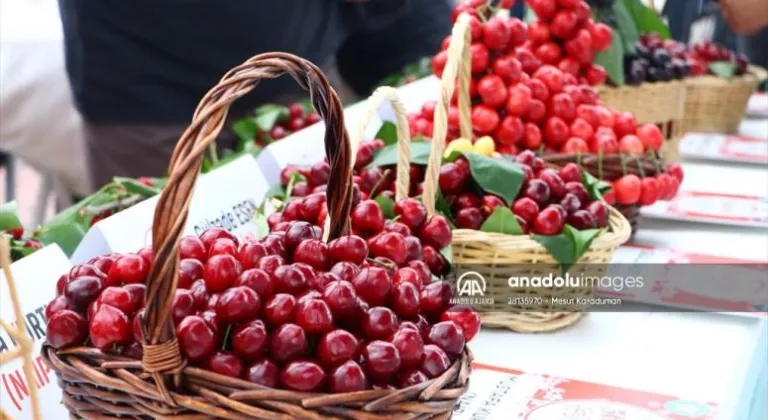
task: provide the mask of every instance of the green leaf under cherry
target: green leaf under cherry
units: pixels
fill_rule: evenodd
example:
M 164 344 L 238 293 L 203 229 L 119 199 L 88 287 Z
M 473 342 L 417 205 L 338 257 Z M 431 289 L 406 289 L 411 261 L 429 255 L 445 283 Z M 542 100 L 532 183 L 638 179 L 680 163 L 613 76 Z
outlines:
M 513 212 L 509 208 L 502 206 L 497 206 L 492 213 L 481 226 L 480 231 L 513 235 L 517 235 L 524 234 Z

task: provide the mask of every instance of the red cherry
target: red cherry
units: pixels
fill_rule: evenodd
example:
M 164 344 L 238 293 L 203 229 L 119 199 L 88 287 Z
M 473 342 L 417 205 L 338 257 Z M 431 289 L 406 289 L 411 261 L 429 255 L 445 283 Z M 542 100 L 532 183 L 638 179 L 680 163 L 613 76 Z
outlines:
M 604 51 L 610 48 L 613 38 L 612 29 L 607 25 L 601 22 L 586 26 L 592 38 L 592 48 L 596 51 Z
M 292 361 L 285 366 L 280 373 L 280 384 L 288 389 L 305 392 L 312 392 L 319 391 L 323 386 L 326 379 L 326 375 L 322 368 L 316 362 L 303 360 L 301 361 Z
M 511 35 L 509 29 L 505 23 L 505 19 L 498 17 L 493 17 L 485 23 L 483 30 L 483 42 L 489 49 L 497 51 L 502 51 L 506 50 Z
M 129 320 L 124 313 L 117 309 L 108 305 L 101 305 L 94 316 L 90 321 L 89 330 L 90 339 L 94 346 L 105 351 L 115 344 L 122 344 L 130 342 L 132 338 L 132 328 Z
M 400 222 L 387 221 L 385 222 L 384 231 L 387 232 L 392 232 L 397 233 L 405 237 L 412 235 L 410 228 L 406 225 Z
M 560 202 L 560 205 L 566 210 L 567 214 L 573 213 L 578 210 L 582 208 L 582 203 L 575 194 L 567 193 Z
M 388 232 L 387 233 L 383 233 L 374 238 L 370 244 L 370 252 L 375 257 L 383 257 L 391 260 L 398 265 L 401 265 L 405 263 L 407 259 L 407 251 L 405 239 L 400 233 Z M 428 223 L 425 228 L 430 225 Z
M 94 264 L 83 264 L 81 265 L 76 265 L 69 271 L 68 276 L 71 280 L 72 279 L 83 276 L 92 276 L 100 278 L 103 282 L 108 276 Z
M 315 231 L 310 223 L 303 221 L 294 221 L 288 228 L 283 239 L 283 245 L 287 251 L 291 252 L 299 246 L 299 244 L 306 240 L 313 239 L 320 239 L 320 237 Z
M 357 295 L 371 305 L 383 305 L 386 301 L 389 295 L 392 283 L 389 273 L 384 269 L 376 267 L 369 267 L 361 270 L 359 274 L 354 278 L 353 284 Z
M 466 342 L 471 341 L 476 336 L 480 329 L 481 323 L 480 315 L 471 307 L 464 305 L 457 305 L 444 312 L 441 316 L 441 321 L 453 321 L 460 327 L 463 332 Z
M 268 359 L 261 359 L 256 361 L 246 369 L 244 376 L 245 379 L 253 383 L 259 384 L 271 388 L 276 388 L 278 384 L 279 368 L 274 362 Z
M 308 351 L 308 345 L 306 336 L 304 330 L 296 324 L 284 324 L 274 330 L 270 338 L 270 354 L 277 362 L 286 362 L 306 355 Z
M 232 351 L 240 358 L 246 360 L 254 360 L 263 356 L 267 349 L 268 338 L 268 334 L 263 322 L 260 320 L 254 320 L 236 327 L 232 336 Z
M 74 310 L 73 306 L 69 303 L 65 296 L 60 295 L 53 299 L 46 307 L 45 314 L 45 318 L 49 319 L 55 314 L 63 310 Z
M 525 123 L 525 132 L 523 140 L 523 146 L 529 149 L 537 149 L 542 143 L 542 135 L 540 130 L 536 124 L 530 123 Z
M 450 360 L 444 351 L 439 347 L 432 344 L 424 345 L 424 357 L 421 366 L 421 371 L 425 373 L 430 378 L 435 378 L 443 374 L 450 366 Z
M 550 105 L 549 109 L 551 114 L 567 122 L 573 121 L 576 116 L 576 104 L 572 96 L 566 93 L 559 93 L 552 96 L 550 100 Z
M 108 287 L 103 290 L 97 300 L 98 303 L 102 305 L 108 305 L 120 310 L 129 317 L 138 309 L 138 305 L 144 302 L 138 302 L 134 301 L 133 297 L 129 291 L 123 288 L 111 286 L 113 287 Z
M 416 316 L 418 314 L 420 306 L 420 301 L 419 288 L 410 281 L 402 281 L 395 285 L 392 291 L 391 304 L 392 308 L 399 316 L 408 318 Z M 412 281 L 420 281 L 415 270 L 411 270 L 414 272 Z
M 568 163 L 560 169 L 559 174 L 562 180 L 567 183 L 570 182 L 582 182 L 582 172 L 578 165 L 574 163 Z
M 221 292 L 231 287 L 242 272 L 242 267 L 236 258 L 231 255 L 213 255 L 205 264 L 203 276 L 205 280 L 207 289 L 213 293 Z
M 342 261 L 335 264 L 331 269 L 331 273 L 338 275 L 341 279 L 347 281 L 352 282 L 359 273 L 361 269 L 356 265 L 352 263 L 344 261 Z
M 243 271 L 235 282 L 233 286 L 242 286 L 247 287 L 256 292 L 261 300 L 265 300 L 271 297 L 274 291 L 274 283 L 271 277 L 263 270 L 255 268 Z
M 548 207 L 541 211 L 537 216 L 533 224 L 533 231 L 541 235 L 555 235 L 561 233 L 564 223 L 564 217 L 556 208 Z
M 454 295 L 450 283 L 445 281 L 438 281 L 426 285 L 421 291 L 420 296 L 420 309 L 423 314 L 429 317 L 436 318 L 450 306 L 450 299 Z
M 432 274 L 428 265 L 423 261 L 411 261 L 407 263 L 407 267 L 414 269 L 419 275 L 420 279 L 420 283 L 415 285 L 421 290 L 422 286 L 427 284 L 431 282 Z
M 542 64 L 539 58 L 530 50 L 526 48 L 516 48 L 515 51 L 515 57 L 521 64 L 525 75 L 526 74 L 530 74 L 536 71 Z
M 93 302 L 100 294 L 103 289 L 103 285 L 102 281 L 99 277 L 91 276 L 82 276 L 72 280 L 65 285 L 63 294 L 72 306 L 79 311 L 85 310 L 91 302 Z
M 543 180 L 534 179 L 529 181 L 528 185 L 523 192 L 523 196 L 531 199 L 537 203 L 541 207 L 546 206 L 549 201 L 550 197 L 550 190 L 548 185 Z
M 293 261 L 296 263 L 305 263 L 317 270 L 327 270 L 329 266 L 330 262 L 329 250 L 327 245 L 321 241 L 316 239 L 311 239 L 301 242 L 296 248 L 293 254 Z
M 562 151 L 564 153 L 569 153 L 582 154 L 589 153 L 589 147 L 586 141 L 580 138 L 576 137 L 570 137 L 563 146 Z
M 507 93 L 504 80 L 500 76 L 493 74 L 489 74 L 480 79 L 477 85 L 478 93 L 482 99 L 483 103 L 491 107 L 498 107 L 505 103 L 507 98 Z
M 181 239 L 179 247 L 179 258 L 184 259 L 193 258 L 204 262 L 206 260 L 207 252 L 204 244 L 199 238 L 192 236 L 186 236 Z
M 617 202 L 620 204 L 628 205 L 637 203 L 640 198 L 642 183 L 639 177 L 633 174 L 629 174 L 623 176 L 617 180 L 613 184 L 616 195 Z
M 578 199 L 583 203 L 586 203 L 590 201 L 590 197 L 588 192 L 580 180 L 576 182 L 570 182 L 566 183 L 566 189 L 567 193 L 571 193 L 575 194 Z
M 678 163 L 671 163 L 667 165 L 667 172 L 671 175 L 676 179 L 677 179 L 678 183 L 682 183 L 684 178 L 684 175 L 683 170 L 680 164 Z
M 605 83 L 607 79 L 607 72 L 604 67 L 599 65 L 593 64 L 587 67 L 585 73 L 585 77 L 590 86 L 597 86 L 601 85 Z
M 638 203 L 642 206 L 652 205 L 657 199 L 659 195 L 659 183 L 657 179 L 653 177 L 647 177 L 642 179 L 641 184 L 641 194 Z
M 273 255 L 266 255 L 268 256 L 261 259 L 265 259 L 271 256 L 275 256 L 280 257 L 285 256 L 285 249 L 283 243 L 284 234 L 274 232 L 262 238 L 261 242 L 266 248 L 269 254 L 275 254 Z M 260 258 L 258 267 L 263 269 L 261 260 Z
M 638 137 L 634 135 L 625 135 L 619 142 L 619 152 L 631 155 L 642 155 L 644 152 L 644 147 L 642 143 Z
M 333 316 L 326 302 L 320 299 L 308 299 L 303 301 L 299 301 L 297 306 L 295 320 L 296 324 L 309 334 L 323 334 L 333 329 Z
M 522 197 L 514 202 L 511 208 L 512 212 L 522 218 L 528 222 L 532 222 L 535 219 L 539 212 L 539 207 L 537 203 L 532 199 L 528 197 Z
M 224 254 L 233 255 L 233 256 L 237 254 L 237 247 L 234 241 L 230 239 L 226 238 L 219 238 L 214 241 L 211 245 L 208 250 L 208 258 L 214 255 Z
M 279 293 L 273 296 L 265 303 L 264 307 L 263 316 L 269 325 L 274 326 L 278 326 L 293 322 L 295 318 L 296 302 L 297 304 L 295 297 L 289 294 Z
M 470 180 L 470 174 L 460 170 L 457 167 L 455 163 L 446 163 L 440 167 L 439 183 L 440 189 L 446 194 L 456 194 L 463 190 L 465 185 Z
M 306 276 L 300 267 L 294 264 L 293 265 L 281 266 L 276 268 L 273 275 L 274 285 L 274 290 L 279 293 L 287 293 L 296 294 L 303 290 L 307 284 Z
M 258 267 L 259 260 L 269 254 L 269 253 L 266 247 L 261 243 L 254 241 L 247 241 L 241 245 L 237 253 L 237 258 L 244 270 L 246 270 Z
M 241 360 L 230 352 L 220 350 L 210 355 L 204 365 L 207 370 L 223 375 L 238 378 L 242 375 L 243 369 L 243 364 Z
M 48 320 L 46 334 L 46 339 L 54 348 L 59 349 L 79 344 L 84 341 L 88 333 L 88 326 L 86 320 L 79 314 L 73 311 L 66 309 L 62 309 L 53 314 Z
M 440 347 L 449 355 L 458 355 L 463 351 L 466 340 L 462 329 L 454 322 L 450 320 L 440 322 L 432 326 L 428 334 L 429 342 Z
M 370 388 L 367 378 L 362 368 L 355 361 L 349 360 L 330 371 L 328 387 L 331 393 L 345 393 L 349 392 L 362 391 Z
M 528 120 L 533 122 L 540 123 L 545 120 L 547 114 L 546 109 L 546 105 L 542 101 L 534 99 L 530 101 L 528 111 L 524 118 L 528 119 Z
M 558 63 L 563 53 L 557 43 L 549 41 L 538 46 L 535 51 L 536 56 L 544 63 L 553 65 Z
M 471 69 L 472 73 L 480 73 L 488 69 L 490 58 L 488 49 L 485 45 L 478 43 L 473 43 L 470 48 L 471 62 Z
M 557 12 L 550 23 L 550 31 L 554 36 L 564 40 L 567 39 L 572 35 L 578 24 L 578 18 L 575 11 L 566 9 L 564 9 Z
M 144 283 L 149 272 L 149 266 L 144 259 L 137 255 L 131 254 L 127 254 L 117 259 L 111 266 L 109 270 L 107 283 L 111 285 L 119 285 L 131 283 Z
M 568 126 L 563 119 L 556 117 L 550 117 L 546 122 L 544 133 L 544 137 L 547 144 L 557 147 L 565 143 L 571 134 Z
M 568 224 L 579 230 L 592 229 L 597 227 L 597 223 L 593 215 L 589 211 L 585 210 L 578 210 L 568 215 L 566 220 Z
M 506 24 L 510 33 L 510 48 L 514 47 L 518 47 L 524 44 L 528 38 L 527 27 L 525 23 L 516 18 L 506 19 Z M 512 7 L 513 0 L 504 0 L 501 7 L 508 9 Z
M 426 374 L 417 369 L 411 369 L 403 371 L 398 374 L 397 385 L 402 389 L 422 383 L 428 381 L 429 379 Z
M 637 128 L 637 135 L 643 144 L 647 149 L 652 149 L 657 150 L 661 148 L 663 144 L 664 138 L 662 133 L 658 126 L 648 123 L 650 124 L 644 124 Z
M 529 105 L 532 99 L 532 94 L 530 89 L 528 89 L 523 85 L 517 85 L 509 88 L 507 97 L 506 110 L 509 115 L 521 117 L 528 113 Z
M 495 59 L 492 64 L 492 70 L 494 74 L 501 77 L 507 83 L 516 83 L 520 81 L 523 73 L 522 66 L 520 62 L 512 55 L 507 55 Z
M 527 35 L 529 40 L 536 44 L 541 44 L 550 41 L 550 31 L 549 26 L 545 23 L 541 21 L 533 21 L 528 24 L 527 31 Z
M 184 289 L 188 289 L 194 281 L 204 278 L 204 267 L 203 263 L 195 259 L 182 259 L 179 265 L 178 288 Z
M 482 224 L 485 219 L 485 216 L 482 211 L 478 208 L 465 208 L 456 213 L 456 223 L 457 227 L 464 229 L 478 230 Z
M 421 242 L 417 237 L 411 236 L 407 236 L 405 239 L 407 254 L 406 261 L 419 260 L 423 257 L 423 248 Z
M 618 113 L 614 118 L 614 129 L 618 137 L 623 137 L 631 134 L 635 134 L 637 129 L 637 125 L 636 120 L 633 114 L 629 112 L 624 112 L 622 113 Z
M 226 323 L 237 323 L 246 321 L 255 318 L 258 314 L 261 306 L 258 294 L 253 290 L 244 286 L 240 286 L 230 288 L 223 292 L 216 304 L 216 313 L 219 319 Z
M 541 80 L 546 86 L 550 94 L 555 94 L 561 92 L 563 88 L 563 73 L 555 67 L 550 65 L 544 65 L 534 72 L 533 78 L 534 77 Z
M 334 317 L 340 318 L 354 314 L 357 307 L 357 296 L 353 286 L 350 282 L 343 280 L 328 282 L 323 291 L 323 298 Z
M 493 132 L 499 124 L 500 118 L 498 112 L 494 109 L 485 105 L 480 104 L 475 106 L 472 108 L 471 117 L 472 126 L 479 134 L 487 134 Z
M 200 239 L 203 243 L 205 245 L 206 249 L 210 248 L 214 241 L 220 238 L 226 238 L 232 240 L 238 247 L 239 243 L 238 240 L 232 233 L 227 230 L 223 228 L 218 227 L 214 227 L 208 229 L 201 234 Z
M 439 215 L 436 215 L 429 218 L 419 233 L 419 237 L 422 241 L 425 244 L 433 246 L 438 249 L 441 249 L 449 245 L 451 241 L 451 231 L 450 226 L 445 218 Z
M 383 229 L 384 223 L 384 217 L 381 209 L 376 201 L 372 200 L 366 200 L 359 203 L 352 212 L 351 219 L 353 228 L 359 231 L 370 233 L 378 233 Z
M 401 358 L 401 365 L 404 367 L 418 367 L 421 365 L 424 354 L 424 344 L 421 335 L 419 331 L 407 328 L 401 328 L 395 332 L 390 341 L 398 351 Z
M 368 255 L 368 247 L 364 240 L 358 236 L 354 235 L 350 235 L 341 237 L 330 242 L 328 248 L 331 259 L 335 261 L 347 261 L 356 264 L 361 264 Z
M 539 178 L 547 184 L 549 188 L 550 194 L 550 198 L 556 200 L 561 198 L 566 194 L 565 186 L 564 182 L 557 171 L 553 169 L 550 168 L 542 170 L 539 174 Z
M 361 324 L 363 332 L 368 339 L 384 339 L 392 335 L 397 330 L 399 323 L 397 317 L 393 311 L 386 307 L 373 307 L 368 310 L 364 316 Z
M 424 261 L 428 266 L 431 273 L 435 275 L 440 276 L 446 273 L 450 267 L 448 263 L 445 259 L 436 249 L 431 246 L 425 246 L 423 250 Z
M 358 341 L 352 334 L 345 330 L 337 329 L 327 333 L 320 339 L 317 349 L 317 354 L 320 361 L 326 368 L 333 368 L 353 359 L 356 355 L 358 348 Z
M 384 341 L 376 340 L 369 343 L 363 348 L 363 354 L 364 366 L 369 376 L 380 379 L 386 378 L 399 370 L 401 363 L 400 355 L 396 347 L 392 344 Z

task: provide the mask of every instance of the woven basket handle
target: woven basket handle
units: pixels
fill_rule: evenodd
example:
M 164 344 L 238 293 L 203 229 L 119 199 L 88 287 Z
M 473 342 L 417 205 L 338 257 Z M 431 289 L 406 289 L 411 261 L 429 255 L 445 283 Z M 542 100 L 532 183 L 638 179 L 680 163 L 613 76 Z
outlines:
M 352 149 L 356 150 L 362 140 L 366 128 L 383 102 L 388 101 L 391 105 L 394 111 L 397 136 L 397 152 L 398 158 L 397 165 L 395 199 L 397 201 L 407 198 L 409 195 L 410 179 L 410 146 L 411 140 L 410 133 L 410 129 L 407 117 L 407 111 L 396 89 L 385 86 L 377 88 L 367 101 L 367 113 L 352 138 Z M 356 154 L 352 154 L 353 162 Z
M 321 70 L 308 61 L 287 53 L 266 53 L 255 56 L 231 70 L 201 100 L 190 124 L 179 140 L 170 161 L 168 183 L 159 198 L 153 221 L 153 247 L 155 258 L 147 282 L 145 315 L 143 320 L 144 336 L 144 370 L 152 374 L 164 399 L 172 401 L 166 387 L 164 376 L 178 374 L 184 365 L 175 336 L 170 311 L 177 285 L 179 260 L 178 247 L 187 218 L 192 194 L 204 154 L 224 126 L 229 107 L 237 99 L 247 94 L 263 79 L 273 79 L 287 73 L 304 89 L 309 91 L 312 104 L 325 123 L 325 149 L 331 169 L 331 173 L 326 193 L 330 220 L 329 237 L 333 239 L 348 233 L 352 196 L 352 175 L 350 143 L 344 124 L 343 107 L 340 100 Z
M 455 88 L 457 76 L 459 81 L 458 99 L 461 136 L 471 140 L 472 136 L 470 109 L 469 85 L 471 76 L 471 62 L 470 49 L 471 39 L 469 29 L 470 16 L 464 13 L 458 19 L 452 31 L 448 52 L 448 58 L 441 80 L 441 91 L 439 101 L 435 110 L 432 146 L 425 176 L 423 199 L 428 215 L 436 214 L 436 198 L 440 167 L 445 147 L 448 124 L 448 111 Z

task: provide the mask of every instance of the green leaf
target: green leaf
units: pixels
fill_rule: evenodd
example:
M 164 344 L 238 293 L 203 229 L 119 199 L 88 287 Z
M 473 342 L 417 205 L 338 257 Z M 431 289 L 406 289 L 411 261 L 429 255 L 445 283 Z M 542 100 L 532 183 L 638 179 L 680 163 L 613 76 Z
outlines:
M 262 212 L 258 212 L 254 214 L 253 222 L 256 226 L 256 233 L 257 239 L 261 238 L 265 236 L 269 233 L 269 227 L 267 221 L 267 216 Z
M 23 226 L 17 215 L 17 207 L 15 201 L 11 201 L 0 205 L 0 230 L 8 230 L 16 228 Z
M 624 59 L 625 49 L 621 40 L 621 35 L 615 31 L 614 33 L 611 46 L 608 50 L 600 52 L 596 57 L 594 63 L 603 67 L 606 71 L 610 81 L 616 85 L 620 86 L 625 84 L 624 64 Z
M 449 265 L 453 266 L 455 264 L 454 263 L 451 244 L 441 249 L 439 252 L 446 259 L 449 264 Z
M 549 251 L 549 252 L 560 264 L 563 270 L 566 271 L 574 262 L 573 258 L 575 253 L 574 241 L 572 237 L 564 234 L 559 234 L 550 236 L 533 235 L 534 240 L 540 244 Z
M 209 156 L 207 156 L 207 155 L 203 157 L 203 159 L 201 167 L 201 173 L 208 173 L 213 167 L 214 166 L 212 161 Z
M 524 173 L 519 165 L 504 159 L 496 159 L 469 152 L 462 152 L 461 154 L 466 157 L 470 166 L 472 177 L 478 186 L 484 191 L 501 197 L 507 205 L 511 204 L 517 196 L 524 179 Z M 448 159 L 454 158 L 453 153 Z
M 24 246 L 15 245 L 11 247 L 12 261 L 16 261 L 30 255 L 38 250 L 37 248 L 33 248 Z
M 656 12 L 647 6 L 640 0 L 623 0 L 625 7 L 630 13 L 634 20 L 639 33 L 658 33 L 662 39 L 671 39 L 671 34 L 670 29 Z
M 382 126 L 376 134 L 375 138 L 383 141 L 387 145 L 396 144 L 398 140 L 397 135 L 397 128 L 395 123 L 389 121 L 385 121 Z
M 717 61 L 709 64 L 708 69 L 711 73 L 719 77 L 729 79 L 733 78 L 736 73 L 736 65 L 729 61 Z
M 252 117 L 247 117 L 249 118 L 242 119 L 236 122 L 233 126 L 233 130 L 239 139 L 237 146 L 237 150 L 241 150 L 245 148 L 247 144 L 254 142 L 258 133 L 259 129 L 256 119 Z
M 376 167 L 396 165 L 397 161 L 397 144 L 390 144 L 377 151 L 374 156 L 373 160 L 367 167 Z M 431 147 L 431 143 L 422 141 L 413 141 L 410 146 L 411 154 L 411 164 L 423 165 L 427 165 L 429 158 Z
M 619 37 L 616 37 L 617 33 L 614 33 L 614 41 L 618 38 L 623 42 L 623 51 L 630 53 L 635 53 L 635 45 L 639 37 L 640 33 L 634 18 L 625 4 L 624 1 L 618 0 L 613 2 L 612 8 L 615 18 Z
M 394 204 L 395 204 L 393 200 L 384 196 L 380 195 L 374 199 L 379 205 L 384 215 L 385 219 L 391 219 L 395 216 L 394 211 Z
M 52 224 L 48 224 L 37 231 L 37 238 L 43 245 L 57 244 L 67 256 L 71 256 L 85 235 L 87 228 L 86 226 L 75 221 L 70 221 Z
M 161 192 L 161 189 L 151 186 L 146 185 L 133 178 L 121 177 L 116 177 L 112 180 L 116 183 L 123 187 L 128 193 L 142 196 L 143 197 L 151 197 Z
M 277 122 L 288 118 L 290 114 L 288 108 L 283 106 L 269 104 L 261 107 L 256 110 L 256 121 L 257 128 L 263 131 L 268 132 L 274 127 Z
M 436 194 L 436 198 L 435 205 L 437 212 L 441 213 L 451 225 L 454 229 L 456 225 L 452 212 L 451 207 L 440 190 L 438 190 Z
M 586 188 L 590 194 L 591 200 L 602 200 L 604 193 L 611 189 L 610 184 L 598 179 L 586 171 L 582 171 L 583 182 Z
M 563 229 L 566 236 L 570 237 L 573 242 L 574 253 L 572 261 L 575 263 L 579 260 L 584 253 L 589 247 L 594 238 L 601 232 L 601 229 L 596 229 L 578 230 L 569 225 L 566 224 Z
M 528 23 L 538 20 L 538 18 L 535 12 L 532 8 L 528 7 L 525 7 L 524 20 L 527 24 Z
M 299 182 L 305 182 L 306 178 L 297 171 L 294 171 L 289 179 L 289 181 L 286 187 L 286 197 L 290 197 L 293 189 L 294 185 Z
M 270 188 L 266 193 L 265 197 L 265 201 L 274 198 L 282 200 L 285 200 L 287 197 L 286 189 L 279 183 L 277 183 Z
M 484 232 L 492 232 L 513 235 L 517 235 L 524 234 L 513 212 L 509 208 L 502 206 L 498 206 L 482 225 L 480 230 Z

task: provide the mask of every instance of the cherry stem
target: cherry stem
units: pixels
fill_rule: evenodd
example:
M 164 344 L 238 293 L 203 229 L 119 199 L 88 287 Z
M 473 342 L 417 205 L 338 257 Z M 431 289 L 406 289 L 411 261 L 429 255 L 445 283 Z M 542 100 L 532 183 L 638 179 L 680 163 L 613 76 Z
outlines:
M 369 195 L 371 198 L 375 198 L 378 192 L 379 187 L 381 186 L 386 179 L 391 173 L 391 169 L 386 169 L 383 173 L 382 177 L 380 178 L 371 190 Z
M 582 155 L 580 151 L 577 151 L 577 165 L 581 170 L 582 168 Z
M 645 172 L 642 166 L 642 162 L 641 162 L 639 157 L 637 156 L 635 156 L 636 163 L 642 179 L 646 177 Z
M 627 174 L 627 170 L 625 156 L 624 154 L 620 154 L 620 162 L 621 166 L 622 174 L 625 175 Z
M 387 269 L 392 269 L 393 267 L 389 264 L 370 258 L 366 258 L 366 260 L 370 263 L 376 264 Z
M 604 179 L 603 168 L 603 149 L 601 148 L 599 149 L 598 150 L 598 159 L 597 163 L 598 167 L 598 177 L 601 181 L 602 180 Z
M 662 172 L 662 168 L 660 167 L 659 160 L 654 156 L 654 152 L 650 149 L 648 153 L 651 160 L 654 164 L 655 168 L 657 174 Z
M 131 206 L 143 200 L 145 198 L 140 195 L 133 195 L 123 198 L 119 198 L 112 202 L 101 205 L 88 205 L 84 210 L 85 215 L 98 215 L 109 211 L 126 208 Z

